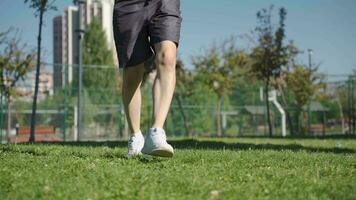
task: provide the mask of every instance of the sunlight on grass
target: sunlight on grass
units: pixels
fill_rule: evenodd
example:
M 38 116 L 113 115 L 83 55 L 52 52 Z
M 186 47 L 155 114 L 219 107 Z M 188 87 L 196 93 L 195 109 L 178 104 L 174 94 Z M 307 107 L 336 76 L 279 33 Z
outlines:
M 243 139 L 215 139 L 177 140 L 171 141 L 176 148 L 176 154 L 173 159 L 168 159 L 145 156 L 130 158 L 126 157 L 125 141 L 121 143 L 49 144 L 21 145 L 0 145 L 0 199 L 313 199 L 353 199 L 356 195 L 356 140 L 336 139 L 319 140 L 311 139 L 259 139 L 245 138 Z

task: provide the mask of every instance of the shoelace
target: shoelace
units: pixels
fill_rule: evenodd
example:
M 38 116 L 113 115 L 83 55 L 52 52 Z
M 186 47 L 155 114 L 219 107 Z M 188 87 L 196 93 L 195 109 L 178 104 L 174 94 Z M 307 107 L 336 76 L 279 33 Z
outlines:
M 130 137 L 129 141 L 128 139 L 128 146 L 129 150 L 133 150 L 133 141 L 134 143 L 133 137 Z
M 130 140 L 128 142 L 128 146 L 129 150 L 130 150 L 134 149 L 132 147 L 132 142 L 134 141 Z
M 165 140 L 163 141 L 166 141 L 166 135 L 164 131 L 159 131 L 156 129 L 154 129 L 152 134 L 150 135 L 153 137 L 158 137 L 160 140 L 161 138 Z

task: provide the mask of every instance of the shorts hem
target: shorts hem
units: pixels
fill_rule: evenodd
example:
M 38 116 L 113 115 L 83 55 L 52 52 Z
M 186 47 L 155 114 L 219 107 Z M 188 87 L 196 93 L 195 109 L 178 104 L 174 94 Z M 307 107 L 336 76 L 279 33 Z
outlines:
M 161 37 L 153 36 L 155 37 L 150 37 L 150 42 L 152 46 L 157 43 L 168 40 L 169 41 L 171 41 L 175 43 L 177 49 L 179 46 L 179 39 L 175 39 L 177 38 L 173 39 L 168 37 Z
M 145 57 L 145 58 L 138 61 L 137 61 L 130 63 L 122 64 L 124 65 L 119 64 L 119 68 L 121 69 L 134 67 L 143 63 L 144 63 L 145 66 L 147 62 L 151 60 L 154 55 L 155 54 L 151 54 L 151 55 Z

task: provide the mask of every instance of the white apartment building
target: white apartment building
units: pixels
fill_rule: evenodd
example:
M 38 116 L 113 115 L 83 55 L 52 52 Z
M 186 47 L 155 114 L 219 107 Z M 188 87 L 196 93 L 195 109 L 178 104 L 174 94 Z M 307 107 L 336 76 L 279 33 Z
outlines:
M 69 6 L 64 9 L 63 15 L 57 16 L 53 18 L 53 60 L 54 64 L 53 71 L 54 89 L 61 88 L 65 85 L 66 81 L 71 82 L 73 81 L 74 70 L 76 69 L 79 60 L 78 51 L 79 44 L 78 40 L 79 18 L 79 10 L 78 6 Z M 112 17 L 114 2 L 114 0 L 87 0 L 82 4 L 80 4 L 82 10 L 81 25 L 85 30 L 95 16 L 100 19 L 103 29 L 106 34 L 108 48 L 112 50 L 115 63 L 118 63 L 116 56 L 115 44 L 114 42 L 112 24 Z M 68 72 L 65 73 L 65 66 L 68 66 Z

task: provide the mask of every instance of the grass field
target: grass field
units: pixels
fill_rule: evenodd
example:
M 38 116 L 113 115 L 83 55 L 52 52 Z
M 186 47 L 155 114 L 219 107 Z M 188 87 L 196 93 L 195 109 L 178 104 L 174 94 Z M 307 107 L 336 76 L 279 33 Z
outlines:
M 171 142 L 176 149 L 176 155 L 171 159 L 156 158 L 147 156 L 132 158 L 126 158 L 126 142 L 94 143 L 39 144 L 31 145 L 0 145 L 0 199 L 82 199 L 86 200 L 103 199 L 240 199 L 356 199 L 356 139 L 295 139 L 239 138 L 230 139 L 219 139 L 175 140 Z

